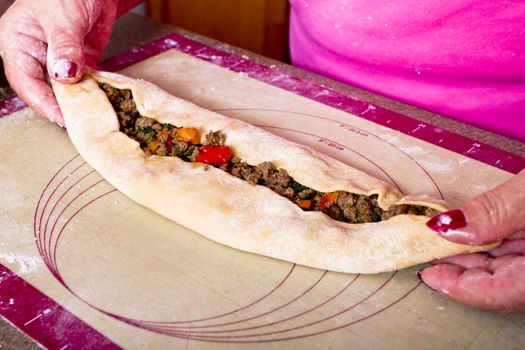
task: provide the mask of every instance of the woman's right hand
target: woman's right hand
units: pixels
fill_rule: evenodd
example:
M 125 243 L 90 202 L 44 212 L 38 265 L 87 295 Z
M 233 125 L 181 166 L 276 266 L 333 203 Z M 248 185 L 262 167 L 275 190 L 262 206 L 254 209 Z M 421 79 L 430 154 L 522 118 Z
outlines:
M 74 83 L 82 78 L 85 64 L 94 65 L 98 62 L 109 39 L 113 24 L 117 16 L 140 2 L 136 0 L 72 0 L 68 1 L 52 0 L 17 0 L 0 19 L 0 54 L 3 59 L 7 78 L 14 91 L 38 114 L 64 127 L 63 118 L 48 80 L 54 79 L 63 83 Z

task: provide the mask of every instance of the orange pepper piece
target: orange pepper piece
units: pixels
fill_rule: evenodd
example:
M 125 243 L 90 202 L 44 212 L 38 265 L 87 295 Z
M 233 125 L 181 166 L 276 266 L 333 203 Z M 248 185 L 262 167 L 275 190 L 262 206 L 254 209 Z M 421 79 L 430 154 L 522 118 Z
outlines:
M 155 140 L 156 141 L 153 141 L 148 144 L 148 148 L 151 152 L 155 153 L 157 149 L 159 146 L 159 141 Z
M 181 142 L 185 142 L 193 144 L 197 144 L 200 142 L 200 138 L 198 130 L 194 128 L 181 128 L 177 130 L 176 137 L 177 141 Z
M 312 201 L 310 200 L 299 200 L 298 202 L 297 200 L 297 205 L 301 208 L 306 209 L 310 209 L 312 204 Z
M 325 209 L 329 209 L 332 205 L 336 204 L 339 194 L 338 192 L 334 192 L 330 193 L 324 193 L 321 199 L 321 207 Z

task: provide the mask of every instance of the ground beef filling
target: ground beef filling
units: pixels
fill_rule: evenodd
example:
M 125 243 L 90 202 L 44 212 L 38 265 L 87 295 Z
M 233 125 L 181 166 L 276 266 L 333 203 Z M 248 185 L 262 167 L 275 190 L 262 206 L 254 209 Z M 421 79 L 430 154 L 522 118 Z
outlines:
M 436 215 L 437 211 L 427 207 L 412 205 L 396 205 L 388 210 L 384 210 L 377 205 L 378 195 L 366 196 L 340 191 L 326 193 L 315 190 L 301 184 L 288 175 L 285 169 L 275 169 L 270 161 L 255 165 L 251 165 L 232 155 L 229 147 L 225 145 L 225 136 L 219 131 L 211 131 L 207 134 L 202 142 L 197 130 L 193 128 L 177 127 L 170 124 L 162 124 L 153 119 L 139 115 L 131 91 L 127 89 L 118 89 L 103 83 L 99 83 L 100 88 L 105 92 L 118 117 L 121 132 L 139 142 L 142 149 L 147 155 L 168 156 L 176 156 L 188 162 L 204 162 L 214 166 L 253 185 L 261 185 L 269 188 L 278 194 L 289 199 L 305 211 L 321 211 L 336 220 L 351 223 L 365 223 L 386 220 L 393 216 L 403 214 L 425 215 L 430 217 Z

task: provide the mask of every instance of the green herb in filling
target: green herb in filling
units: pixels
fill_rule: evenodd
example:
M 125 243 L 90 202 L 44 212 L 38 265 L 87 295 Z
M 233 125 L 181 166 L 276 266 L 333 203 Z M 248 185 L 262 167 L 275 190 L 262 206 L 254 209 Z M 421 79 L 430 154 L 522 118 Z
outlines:
M 305 186 L 291 178 L 284 169 L 276 169 L 269 161 L 256 165 L 249 165 L 233 155 L 229 146 L 225 145 L 225 137 L 218 131 L 210 131 L 202 142 L 198 131 L 194 128 L 178 127 L 166 123 L 162 124 L 153 119 L 140 115 L 136 108 L 131 91 L 127 89 L 117 89 L 107 84 L 99 83 L 99 87 L 105 92 L 117 115 L 121 132 L 139 142 L 141 147 L 148 156 L 176 156 L 188 162 L 203 162 L 221 169 L 254 185 L 266 186 L 278 194 L 289 199 L 305 211 L 320 211 L 336 220 L 351 223 L 364 223 L 377 222 L 388 219 L 393 216 L 403 214 L 425 215 L 430 217 L 436 215 L 437 211 L 427 207 L 412 205 L 396 205 L 388 210 L 384 210 L 378 206 L 377 195 L 365 196 L 342 191 L 324 193 Z

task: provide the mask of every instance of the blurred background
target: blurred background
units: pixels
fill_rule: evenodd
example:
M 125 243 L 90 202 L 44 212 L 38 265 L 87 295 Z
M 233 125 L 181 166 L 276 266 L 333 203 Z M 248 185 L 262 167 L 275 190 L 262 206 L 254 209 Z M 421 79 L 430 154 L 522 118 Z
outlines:
M 285 62 L 289 62 L 288 39 L 288 30 L 289 4 L 287 0 L 153 0 L 147 0 L 147 6 L 141 5 L 135 11 L 145 14 L 157 21 L 180 27 L 259 54 Z

